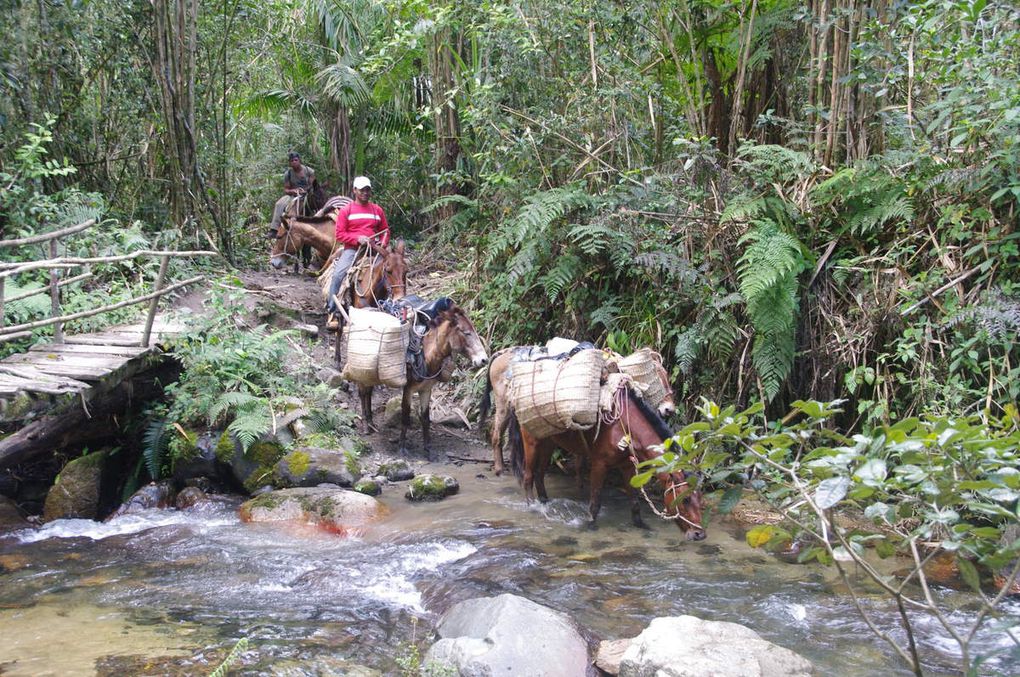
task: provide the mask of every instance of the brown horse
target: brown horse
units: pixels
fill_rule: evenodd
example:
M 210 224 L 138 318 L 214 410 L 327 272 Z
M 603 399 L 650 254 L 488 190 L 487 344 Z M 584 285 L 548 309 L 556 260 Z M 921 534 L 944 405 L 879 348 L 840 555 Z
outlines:
M 509 375 L 515 362 L 531 359 L 530 354 L 533 348 L 526 346 L 516 346 L 501 350 L 492 357 L 480 406 L 479 427 L 483 430 L 490 405 L 494 401 L 495 413 L 490 434 L 490 442 L 492 447 L 494 470 L 497 475 L 501 475 L 504 471 L 502 448 L 503 433 L 507 430 L 510 410 L 509 393 Z M 656 372 L 666 394 L 657 407 L 658 414 L 663 418 L 667 418 L 675 412 L 672 385 L 657 353 L 652 353 L 656 363 Z
M 405 256 L 405 242 L 401 239 L 394 244 L 382 247 L 370 241 L 365 250 L 375 253 L 362 259 L 359 252 L 359 258 L 351 268 L 348 275 L 349 284 L 339 292 L 340 308 L 345 309 L 350 307 L 361 308 L 378 307 L 380 302 L 387 299 L 398 300 L 406 295 L 407 262 Z M 330 257 L 323 266 L 318 279 L 323 300 L 327 302 L 332 274 L 333 259 L 341 250 L 337 249 Z M 338 365 L 341 361 L 341 337 L 345 312 L 340 312 L 338 319 L 340 323 L 337 329 L 337 339 L 335 347 L 335 358 Z
M 274 269 L 282 268 L 288 259 L 293 259 L 296 273 L 299 261 L 306 247 L 310 247 L 318 254 L 320 261 L 327 261 L 331 256 L 335 243 L 335 227 L 333 219 L 329 217 L 292 217 L 284 215 L 276 232 L 270 232 L 268 237 L 274 238 L 273 246 L 270 255 L 270 262 Z
M 411 420 L 411 401 L 414 394 L 419 394 L 418 412 L 422 427 L 424 449 L 429 460 L 437 460 L 432 451 L 430 425 L 430 404 L 432 389 L 436 383 L 449 381 L 453 370 L 453 360 L 458 354 L 470 358 L 472 367 L 481 367 L 488 359 L 488 355 L 474 326 L 463 309 L 456 305 L 449 299 L 438 299 L 415 310 L 421 316 L 429 318 L 421 346 L 421 360 L 411 362 L 407 367 L 407 383 L 403 389 L 402 396 L 400 448 L 401 453 L 408 454 L 406 439 Z M 371 406 L 373 387 L 358 384 L 364 423 L 368 430 L 375 430 Z
M 524 488 L 527 500 L 532 500 L 534 487 L 541 502 L 548 500 L 543 478 L 556 448 L 560 448 L 579 459 L 586 455 L 591 465 L 589 513 L 593 527 L 601 507 L 601 492 L 609 469 L 619 469 L 623 476 L 625 492 L 630 496 L 632 522 L 639 527 L 645 527 L 641 514 L 638 494 L 629 484 L 638 463 L 661 455 L 663 440 L 673 435 L 664 422 L 628 385 L 621 385 L 616 394 L 617 419 L 609 423 L 604 422 L 590 430 L 570 432 L 539 440 L 519 426 L 515 413 L 510 412 L 511 467 Z M 703 540 L 706 534 L 702 522 L 702 497 L 700 491 L 692 486 L 684 472 L 656 474 L 664 490 L 665 516 L 675 520 L 687 540 Z

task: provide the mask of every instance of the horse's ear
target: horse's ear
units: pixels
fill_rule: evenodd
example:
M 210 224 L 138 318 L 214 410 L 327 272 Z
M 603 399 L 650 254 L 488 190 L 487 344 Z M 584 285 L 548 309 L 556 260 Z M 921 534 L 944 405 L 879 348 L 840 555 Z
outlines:
M 405 241 L 402 239 L 398 239 L 394 247 L 394 251 L 399 254 L 403 256 L 405 253 Z

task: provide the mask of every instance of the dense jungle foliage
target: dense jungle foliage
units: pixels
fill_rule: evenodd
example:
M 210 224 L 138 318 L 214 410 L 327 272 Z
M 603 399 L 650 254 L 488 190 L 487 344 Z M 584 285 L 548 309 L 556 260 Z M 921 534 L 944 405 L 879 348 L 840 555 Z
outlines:
M 826 546 L 804 549 L 804 557 L 840 561 L 871 537 L 840 533 L 840 543 L 810 531 L 831 526 L 829 509 L 841 502 L 889 528 L 883 539 L 902 549 L 922 542 L 962 553 L 960 569 L 978 587 L 970 561 L 1000 569 L 1020 545 L 1002 546 L 1000 526 L 1017 521 L 1016 402 L 1020 390 L 1020 10 L 1009 0 L 14 0 L 0 6 L 7 39 L 0 43 L 0 230 L 5 239 L 51 230 L 96 217 L 100 227 L 66 240 L 66 254 L 96 255 L 133 248 L 218 248 L 230 265 L 263 265 L 266 242 L 260 237 L 280 191 L 286 153 L 297 149 L 331 193 L 345 193 L 354 174 L 368 174 L 396 230 L 466 273 L 460 300 L 474 312 L 492 347 L 544 341 L 555 334 L 599 342 L 622 352 L 653 345 L 664 356 L 677 386 L 684 424 L 670 462 L 699 461 L 713 483 L 748 482 L 773 500 L 817 512 L 804 530 Z M 251 442 L 291 385 L 267 372 L 286 342 L 285 335 L 217 336 L 214 327 L 181 349 L 189 368 L 177 391 L 206 399 L 173 398 L 155 413 L 151 450 L 176 424 L 233 420 L 234 431 Z M 65 288 L 65 306 L 82 308 L 142 290 L 156 276 L 154 261 L 95 266 L 93 277 Z M 8 325 L 42 317 L 49 310 L 46 296 L 36 295 L 3 306 Z M 7 297 L 43 288 L 43 272 L 8 280 Z M 40 258 L 39 246 L 6 250 L 6 261 Z M 790 543 L 798 534 L 764 531 L 754 541 Z M 899 651 L 919 671 L 920 662 L 909 645 Z M 151 474 L 159 474 L 163 453 L 150 454 Z M 172 278 L 199 264 L 173 263 Z M 229 296 L 220 298 L 216 318 L 226 317 Z

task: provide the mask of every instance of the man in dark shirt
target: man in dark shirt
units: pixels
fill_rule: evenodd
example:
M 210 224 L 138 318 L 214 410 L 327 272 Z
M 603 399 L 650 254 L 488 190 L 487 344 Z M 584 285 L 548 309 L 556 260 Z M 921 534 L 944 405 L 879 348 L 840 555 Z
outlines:
M 288 155 L 289 166 L 283 176 L 284 188 L 285 195 L 276 202 L 271 224 L 271 230 L 275 231 L 279 226 L 282 216 L 295 198 L 304 199 L 305 195 L 312 190 L 315 180 L 315 171 L 310 167 L 303 165 L 299 154 L 291 151 Z

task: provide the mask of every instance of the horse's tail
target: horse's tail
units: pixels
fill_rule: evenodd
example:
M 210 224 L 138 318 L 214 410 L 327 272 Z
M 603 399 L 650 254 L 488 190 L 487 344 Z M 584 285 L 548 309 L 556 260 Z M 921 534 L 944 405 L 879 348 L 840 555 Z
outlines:
M 524 446 L 518 419 L 514 410 L 511 409 L 508 418 L 508 439 L 510 446 L 510 462 L 512 470 L 519 483 L 523 483 L 524 465 Z
M 478 421 L 479 429 L 483 429 L 486 423 L 491 403 L 492 384 L 491 379 L 491 370 L 492 361 L 490 360 L 489 365 L 486 369 L 486 377 L 482 397 L 479 406 L 479 414 Z

